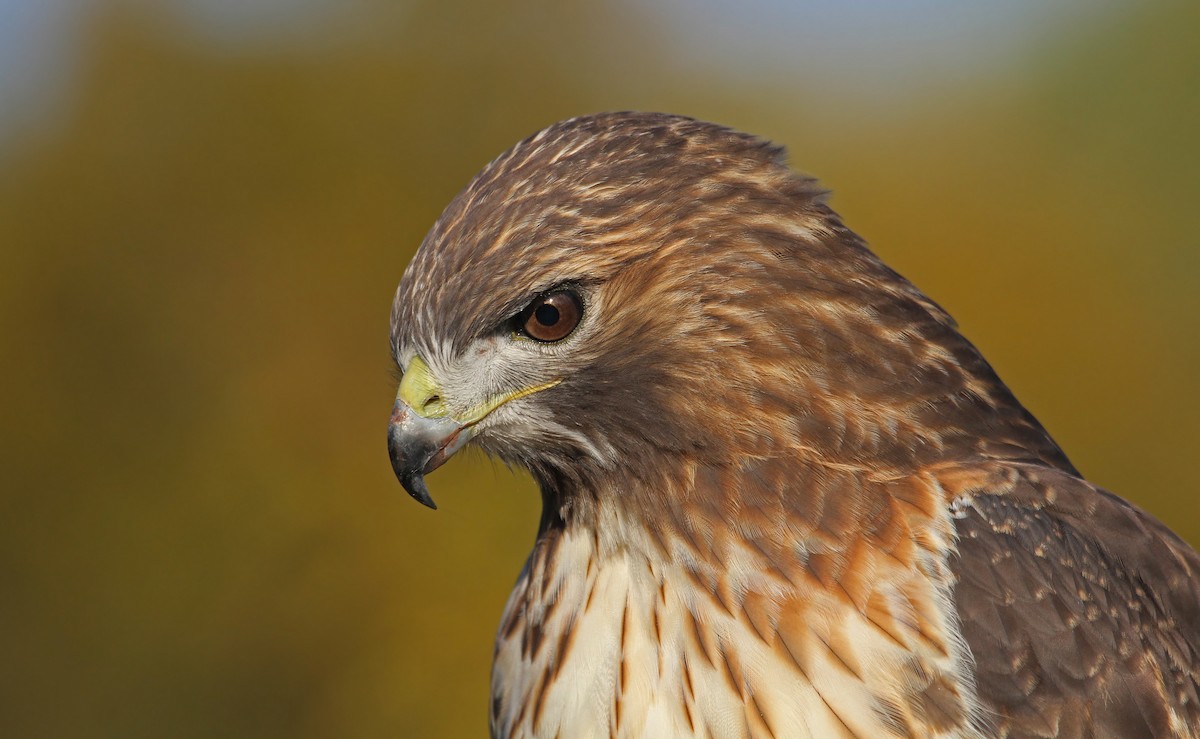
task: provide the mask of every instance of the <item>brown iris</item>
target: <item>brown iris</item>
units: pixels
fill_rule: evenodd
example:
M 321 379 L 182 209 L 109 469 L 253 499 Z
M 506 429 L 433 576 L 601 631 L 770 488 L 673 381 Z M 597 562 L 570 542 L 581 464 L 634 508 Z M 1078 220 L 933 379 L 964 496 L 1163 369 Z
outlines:
M 566 337 L 578 324 L 582 315 L 582 305 L 577 295 L 569 290 L 562 290 L 542 295 L 532 301 L 518 316 L 518 325 L 521 333 L 538 341 L 551 342 L 558 341 Z

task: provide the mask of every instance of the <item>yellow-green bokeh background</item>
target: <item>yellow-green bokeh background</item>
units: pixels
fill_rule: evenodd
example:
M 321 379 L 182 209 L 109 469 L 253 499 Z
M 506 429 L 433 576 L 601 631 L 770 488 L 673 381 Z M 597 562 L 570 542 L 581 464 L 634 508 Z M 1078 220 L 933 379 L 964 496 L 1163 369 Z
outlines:
M 394 388 L 386 347 L 389 299 L 406 262 L 440 210 L 481 165 L 518 139 L 559 118 L 606 109 L 656 109 L 690 114 L 766 135 L 790 147 L 793 163 L 835 189 L 834 205 L 883 257 L 944 305 L 1089 478 L 1147 507 L 1192 542 L 1199 542 L 1200 365 L 1200 3 L 1108 2 L 1011 46 L 1001 58 L 930 74 L 898 89 L 839 82 L 845 56 L 799 71 L 750 45 L 705 65 L 680 50 L 670 13 L 647 14 L 635 3 L 416 1 L 402 4 L 361 0 L 273 32 L 200 32 L 189 15 L 147 2 L 91 3 L 80 18 L 61 88 L 46 107 L 0 138 L 0 369 L 5 415 L 0 434 L 0 734 L 4 737 L 453 737 L 485 735 L 491 638 L 501 607 L 533 538 L 539 505 L 529 480 L 476 456 L 457 459 L 429 480 L 442 509 L 434 513 L 411 502 L 391 476 L 383 434 Z

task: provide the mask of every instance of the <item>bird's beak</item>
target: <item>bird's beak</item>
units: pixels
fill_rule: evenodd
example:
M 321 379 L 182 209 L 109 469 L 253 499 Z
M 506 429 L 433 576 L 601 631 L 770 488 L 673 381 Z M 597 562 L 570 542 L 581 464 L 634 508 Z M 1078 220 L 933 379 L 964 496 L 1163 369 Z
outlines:
M 447 417 L 424 417 L 398 397 L 393 407 L 388 432 L 389 453 L 394 472 L 404 488 L 415 500 L 433 509 L 437 508 L 424 481 L 424 475 L 436 469 L 463 446 L 470 438 L 472 428 Z
M 437 508 L 422 477 L 442 464 L 470 439 L 470 426 L 450 417 L 440 389 L 428 366 L 419 356 L 413 358 L 401 381 L 389 423 L 388 436 L 389 452 L 393 470 L 404 488 L 417 501 L 431 508 Z
M 556 385 L 558 380 L 494 397 L 459 417 L 451 417 L 442 391 L 425 362 L 419 357 L 414 357 L 402 379 L 390 419 L 388 433 L 389 452 L 393 470 L 404 488 L 415 500 L 431 508 L 437 509 L 424 480 L 424 476 L 440 466 L 472 438 L 476 425 L 497 408 L 508 402 Z

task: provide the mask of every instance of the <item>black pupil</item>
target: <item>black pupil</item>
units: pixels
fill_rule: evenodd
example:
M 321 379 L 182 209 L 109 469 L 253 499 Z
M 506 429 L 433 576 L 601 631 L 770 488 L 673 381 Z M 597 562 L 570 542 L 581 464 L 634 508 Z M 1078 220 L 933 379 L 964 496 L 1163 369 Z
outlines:
M 560 311 L 553 305 L 547 303 L 541 305 L 533 312 L 536 319 L 541 325 L 549 327 L 557 324 L 560 319 Z

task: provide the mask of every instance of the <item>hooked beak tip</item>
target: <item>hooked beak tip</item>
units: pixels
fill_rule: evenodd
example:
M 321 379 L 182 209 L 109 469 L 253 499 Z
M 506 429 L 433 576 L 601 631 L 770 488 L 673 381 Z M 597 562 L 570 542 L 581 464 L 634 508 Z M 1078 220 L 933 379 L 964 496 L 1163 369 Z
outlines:
M 389 454 L 393 470 L 401 484 L 413 499 L 432 509 L 437 509 L 423 476 L 440 465 L 463 445 L 470 436 L 469 429 L 449 418 L 426 418 L 415 413 L 405 404 L 398 401 L 393 409 L 388 431 Z
M 424 479 L 424 475 L 420 472 L 414 472 L 399 477 L 401 484 L 413 499 L 425 506 L 436 511 L 437 506 L 431 496 Z

